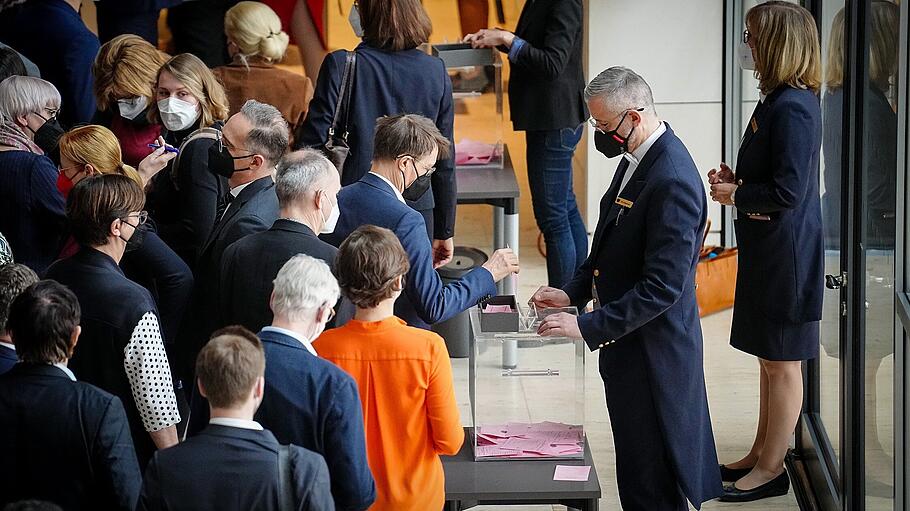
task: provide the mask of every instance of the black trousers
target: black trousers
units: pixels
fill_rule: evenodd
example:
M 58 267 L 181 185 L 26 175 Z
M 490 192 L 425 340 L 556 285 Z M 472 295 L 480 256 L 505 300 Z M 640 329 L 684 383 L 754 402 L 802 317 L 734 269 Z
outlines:
M 680 489 L 666 449 L 647 373 L 645 360 L 613 360 L 612 363 L 642 368 L 636 371 L 623 371 L 623 378 L 610 378 L 610 364 L 602 354 L 600 362 L 600 372 L 605 385 L 606 398 L 615 445 L 617 482 L 621 504 L 624 511 L 686 511 L 688 507 L 687 500 Z M 641 350 L 624 350 L 629 355 L 640 354 Z

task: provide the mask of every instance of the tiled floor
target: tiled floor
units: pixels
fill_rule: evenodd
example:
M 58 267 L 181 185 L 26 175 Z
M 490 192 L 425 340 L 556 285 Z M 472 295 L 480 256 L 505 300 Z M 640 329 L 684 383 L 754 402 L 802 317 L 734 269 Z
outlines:
M 733 349 L 727 344 L 731 315 L 728 311 L 704 318 L 705 371 L 717 449 L 721 461 L 731 461 L 746 451 L 751 444 L 757 410 L 758 383 L 757 378 L 758 365 L 754 358 Z M 616 485 L 614 465 L 615 460 L 609 421 L 604 403 L 603 386 L 598 374 L 596 353 L 588 353 L 586 360 L 585 424 L 603 494 L 601 501 L 601 510 L 620 510 Z M 544 283 L 546 272 L 543 260 L 532 247 L 524 247 L 521 256 L 522 265 L 519 300 L 526 301 L 540 283 Z M 711 502 L 702 507 L 708 510 L 755 510 L 778 511 L 799 509 L 791 492 L 788 496 L 742 505 Z M 453 359 L 457 398 L 462 411 L 462 421 L 470 421 L 467 385 L 467 359 Z M 489 511 L 495 510 L 510 511 L 564 509 L 560 506 L 481 506 L 473 509 Z M 475 246 L 485 247 L 488 242 L 472 233 L 465 233 L 457 242 L 463 245 L 475 240 Z

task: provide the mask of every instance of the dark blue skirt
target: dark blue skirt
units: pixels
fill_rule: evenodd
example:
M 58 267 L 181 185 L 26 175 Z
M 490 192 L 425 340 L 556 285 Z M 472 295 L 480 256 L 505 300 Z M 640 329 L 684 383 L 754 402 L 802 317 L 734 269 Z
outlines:
M 820 333 L 820 321 L 793 323 L 783 320 L 774 320 L 767 317 L 759 311 L 747 306 L 734 307 L 730 344 L 735 348 L 765 360 L 774 361 L 793 361 L 815 359 L 819 353 Z

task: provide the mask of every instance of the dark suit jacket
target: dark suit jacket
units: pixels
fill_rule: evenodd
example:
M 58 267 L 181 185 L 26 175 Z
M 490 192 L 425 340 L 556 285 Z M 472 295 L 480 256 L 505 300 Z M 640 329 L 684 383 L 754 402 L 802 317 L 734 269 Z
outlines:
M 551 130 L 576 127 L 588 117 L 583 91 L 586 83 L 582 67 L 583 28 L 582 0 L 534 0 L 526 2 L 514 33 L 527 43 L 518 53 L 511 65 L 509 88 L 510 113 L 515 130 Z
M 332 363 L 309 353 L 297 339 L 276 332 L 262 331 L 258 335 L 263 343 L 266 357 L 265 396 L 255 419 L 275 434 L 280 442 L 295 444 L 323 455 L 328 466 L 336 508 L 340 510 L 366 510 L 375 499 L 375 485 L 367 460 L 361 404 L 356 383 L 349 375 Z
M 735 314 L 759 314 L 766 318 L 796 323 L 821 320 L 824 279 L 824 255 L 820 200 L 818 190 L 821 135 L 821 118 L 819 100 L 811 91 L 780 86 L 759 104 L 742 141 L 737 162 L 736 177 L 741 183 L 734 196 L 739 218 L 734 222 L 739 250 L 739 260 Z M 752 220 L 746 217 L 750 212 L 770 215 L 771 221 Z
M 15 48 L 38 66 L 44 79 L 54 84 L 61 96 L 60 122 L 66 130 L 78 123 L 86 123 L 91 120 L 96 108 L 93 86 L 92 64 L 100 48 L 100 41 L 87 27 L 76 10 L 63 0 L 32 0 L 4 10 L 0 18 L 0 33 L 5 43 Z
M 457 281 L 444 284 L 433 266 L 432 247 L 426 235 L 423 217 L 398 199 L 389 184 L 375 174 L 367 173 L 360 181 L 343 188 L 338 195 L 338 203 L 341 213 L 334 232 L 323 237 L 332 244 L 338 247 L 349 234 L 362 225 L 374 225 L 392 230 L 397 236 L 409 258 L 410 269 L 405 278 L 405 291 L 395 303 L 395 315 L 415 327 L 428 328 L 428 325 L 446 320 L 496 293 L 496 287 L 490 272 L 483 268 L 476 268 Z
M 238 240 L 248 235 L 267 230 L 277 220 L 279 208 L 274 182 L 271 176 L 266 176 L 249 183 L 231 203 L 221 219 L 216 219 L 214 227 L 200 254 L 200 265 L 213 265 L 216 272 L 220 267 L 221 255 L 228 246 Z
M 182 352 L 180 366 L 181 375 L 191 381 L 196 355 L 209 338 L 210 334 L 220 326 L 220 277 L 222 256 L 225 249 L 231 244 L 248 235 L 267 230 L 277 219 L 279 208 L 274 182 L 270 175 L 249 183 L 233 200 L 221 219 L 217 221 L 201 252 L 196 271 L 196 283 L 190 311 L 185 317 L 178 342 L 178 350 Z
M 141 475 L 134 451 L 125 411 L 118 398 L 88 383 L 74 382 L 60 369 L 54 366 L 21 363 L 0 378 L 0 439 L 3 461 L 0 465 L 0 505 L 24 499 L 50 500 L 67 510 L 134 509 L 141 485 Z
M 273 287 L 272 283 L 282 266 L 295 255 L 302 253 L 324 261 L 333 268 L 337 249 L 317 237 L 308 226 L 292 220 L 278 219 L 269 230 L 249 235 L 231 244 L 222 255 L 220 282 L 220 325 L 240 324 L 255 332 L 272 323 L 273 315 L 268 305 Z
M 245 510 L 279 511 L 278 442 L 270 432 L 215 425 L 209 425 L 202 433 L 176 446 L 157 452 L 147 467 L 137 510 Z M 295 509 L 302 511 L 321 511 L 334 509 L 329 486 L 329 476 L 324 460 L 317 454 L 297 446 L 290 446 L 291 480 L 294 496 Z
M 348 142 L 351 150 L 344 167 L 341 178 L 342 187 L 355 183 L 370 170 L 373 152 L 373 141 L 376 119 L 382 116 L 409 113 L 420 114 L 434 121 L 442 134 L 454 145 L 453 134 L 454 114 L 451 81 L 441 60 L 417 49 L 394 52 L 383 51 L 362 43 L 355 49 L 357 57 L 352 99 Z M 326 141 L 337 101 L 347 52 L 340 50 L 328 55 L 323 62 L 312 101 L 299 138 L 295 143 L 296 147 L 322 147 Z M 419 200 L 411 204 L 417 210 L 433 209 L 434 239 L 448 239 L 454 235 L 456 200 L 456 183 L 453 157 L 437 162 L 430 190 Z
M 620 206 L 615 203 L 621 172 L 617 172 L 612 186 L 603 197 L 590 255 L 564 289 L 574 303 L 581 307 L 592 298 L 592 280 L 596 288 L 601 307 L 578 318 L 578 324 L 585 341 L 592 350 L 600 349 L 601 373 L 610 386 L 621 385 L 627 374 L 645 372 L 652 383 L 650 398 L 636 397 L 629 406 L 654 406 L 663 429 L 661 438 L 641 437 L 640 442 L 663 443 L 667 448 L 667 457 L 682 489 L 690 502 L 697 505 L 718 496 L 721 490 L 717 460 L 706 395 L 703 368 L 703 344 L 695 293 L 695 270 L 701 245 L 707 207 L 704 189 L 699 173 L 686 148 L 669 127 L 651 147 L 620 195 L 634 204 L 620 214 Z M 635 412 L 631 410 L 616 410 L 611 407 L 611 415 Z M 646 365 L 627 363 L 644 358 Z M 624 160 L 620 168 L 629 166 Z
M 67 234 L 65 202 L 56 186 L 57 172 L 54 164 L 48 157 L 25 151 L 2 151 L 0 157 L 0 230 L 7 239 L 17 262 L 24 264 L 41 276 L 59 255 Z
M 15 350 L 8 348 L 4 346 L 0 346 L 0 375 L 5 373 L 12 369 L 14 365 L 18 362 L 18 358 Z
M 254 419 L 275 435 L 280 442 L 300 446 L 322 455 L 328 467 L 335 505 L 338 510 L 364 510 L 375 501 L 375 484 L 367 460 L 362 412 L 356 382 L 346 373 L 331 362 L 313 355 L 296 339 L 279 332 L 261 331 L 256 335 L 262 340 L 266 358 L 265 395 Z M 208 425 L 210 414 L 207 400 L 194 387 L 191 418 L 188 428 L 188 435 L 196 435 Z
M 158 316 L 157 309 L 148 290 L 125 277 L 121 269 L 110 256 L 89 247 L 83 247 L 74 255 L 56 262 L 48 269 L 47 278 L 55 280 L 71 289 L 80 302 L 82 334 L 68 365 L 79 379 L 98 386 L 120 398 L 126 410 L 139 462 L 143 467 L 155 449 L 149 434 L 145 431 L 124 366 L 125 349 L 130 340 L 134 329 L 145 314 L 151 312 Z

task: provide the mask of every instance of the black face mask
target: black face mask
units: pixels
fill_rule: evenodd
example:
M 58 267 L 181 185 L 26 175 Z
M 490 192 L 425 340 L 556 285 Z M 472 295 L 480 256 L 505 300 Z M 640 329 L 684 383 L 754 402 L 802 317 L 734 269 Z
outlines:
M 226 147 L 218 143 L 211 145 L 208 151 L 208 165 L 209 171 L 215 174 L 226 178 L 230 178 L 234 172 L 249 170 L 249 166 L 242 169 L 234 169 L 234 160 L 248 158 L 252 158 L 253 155 L 237 157 L 232 156 Z
M 124 239 L 122 235 L 118 237 L 126 242 L 125 253 L 133 252 L 142 246 L 147 228 L 145 224 L 140 224 L 142 225 L 135 226 L 133 234 L 130 239 Z
M 618 134 L 619 127 L 621 127 L 628 112 L 622 115 L 622 117 L 615 130 L 603 132 L 599 130 L 595 130 L 594 138 L 595 148 L 609 159 L 620 155 L 628 151 L 628 141 L 634 128 L 630 131 L 628 135 L 624 137 Z
M 428 171 L 425 175 L 420 175 L 406 188 L 402 194 L 403 198 L 408 201 L 414 202 L 420 199 L 428 190 L 431 184 L 431 172 Z M 415 170 L 415 174 L 418 174 L 416 163 L 414 163 Z M 403 171 L 402 173 L 403 179 L 404 179 Z
M 60 160 L 58 142 L 64 131 L 56 117 L 51 117 L 36 131 L 34 131 L 34 141 L 55 164 L 59 166 Z

